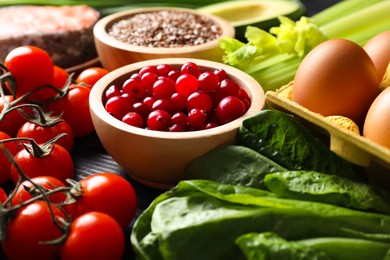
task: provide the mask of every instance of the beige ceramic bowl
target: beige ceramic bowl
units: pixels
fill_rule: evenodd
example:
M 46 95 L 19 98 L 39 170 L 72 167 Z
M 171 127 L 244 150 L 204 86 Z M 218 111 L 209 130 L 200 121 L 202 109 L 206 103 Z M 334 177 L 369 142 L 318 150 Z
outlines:
M 169 59 L 157 59 L 132 64 L 122 67 L 111 72 L 96 83 L 90 92 L 90 107 L 92 118 L 97 134 L 106 150 L 124 171 L 137 181 L 151 187 L 166 189 L 171 187 L 184 178 L 185 167 L 195 158 L 220 145 L 234 143 L 237 130 L 244 119 L 255 114 L 263 108 L 265 101 L 264 91 L 256 80 L 242 71 L 220 63 L 204 60 L 181 58 L 173 58 Z M 184 132 L 167 132 L 142 129 L 128 125 L 110 115 L 103 106 L 102 97 L 105 90 L 113 84 L 120 86 L 129 75 L 143 67 L 149 65 L 170 64 L 177 68 L 189 61 L 195 62 L 201 70 L 221 68 L 225 70 L 231 78 L 237 82 L 251 96 L 251 106 L 245 115 L 229 123 L 207 130 Z
M 201 13 L 191 9 L 167 7 L 162 8 L 154 7 L 142 8 L 119 12 L 105 17 L 98 21 L 94 28 L 95 43 L 99 58 L 102 64 L 106 69 L 111 70 L 133 63 L 146 60 L 162 58 L 174 58 L 178 57 L 195 58 L 217 61 L 220 61 L 224 51 L 219 47 L 219 40 L 223 37 L 234 37 L 235 33 L 234 27 L 228 22 L 214 15 Z M 129 44 L 116 39 L 112 36 L 108 34 L 108 30 L 117 22 L 133 16 L 138 13 L 159 11 L 162 10 L 173 10 L 185 12 L 208 17 L 217 25 L 221 28 L 222 35 L 216 39 L 199 45 L 195 45 L 187 47 L 144 47 Z

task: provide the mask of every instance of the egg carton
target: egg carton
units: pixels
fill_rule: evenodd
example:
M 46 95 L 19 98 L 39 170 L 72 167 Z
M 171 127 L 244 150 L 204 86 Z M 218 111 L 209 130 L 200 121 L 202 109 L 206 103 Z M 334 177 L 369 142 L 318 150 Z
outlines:
M 292 83 L 290 83 L 274 91 L 267 91 L 265 95 L 266 99 L 266 105 L 271 108 L 290 113 L 297 117 L 304 125 L 308 127 L 323 140 L 328 143 L 331 151 L 348 161 L 363 168 L 368 180 L 373 183 L 390 190 L 390 149 L 373 142 L 348 128 L 339 126 L 328 121 L 326 117 L 311 111 L 291 100 L 291 93 Z

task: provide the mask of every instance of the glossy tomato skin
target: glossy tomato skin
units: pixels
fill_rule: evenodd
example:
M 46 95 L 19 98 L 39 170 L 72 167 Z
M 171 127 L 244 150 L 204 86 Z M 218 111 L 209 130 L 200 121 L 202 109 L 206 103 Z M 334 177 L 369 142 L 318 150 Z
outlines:
M 17 133 L 17 137 L 23 137 L 32 138 L 38 143 L 44 143 L 52 139 L 60 134 L 65 133 L 67 135 L 61 137 L 57 139 L 56 144 L 60 145 L 70 152 L 72 150 L 74 143 L 74 137 L 72 129 L 66 121 L 62 121 L 52 126 L 41 126 L 33 122 L 28 122 L 24 123 Z
M 59 145 L 54 144 L 54 148 L 51 153 L 45 156 L 41 157 L 35 157 L 31 154 L 25 149 L 18 151 L 14 157 L 16 162 L 26 175 L 32 178 L 39 176 L 51 176 L 56 178 L 60 180 L 61 182 L 66 183 L 66 179 L 74 177 L 74 165 L 73 160 L 70 154 L 66 149 Z M 19 178 L 20 178 L 19 173 L 16 167 L 12 164 L 10 172 L 12 181 L 16 184 Z
M 6 182 L 11 178 L 10 171 L 11 166 L 11 162 L 2 149 L 0 149 L 0 184 L 4 184 Z M 16 151 L 16 146 L 15 142 L 8 142 L 4 143 L 4 146 L 11 155 L 15 155 Z M 10 138 L 10 136 L 9 135 L 5 133 L 0 131 L 0 140 L 5 140 Z
M 74 137 L 80 137 L 85 136 L 93 132 L 94 128 L 91 117 L 89 107 L 89 100 L 90 88 L 83 86 L 75 85 L 71 85 L 69 91 L 66 96 L 48 105 L 48 110 L 54 112 L 54 115 L 59 115 L 63 113 L 62 117 L 71 127 L 73 131 Z
M 41 86 L 51 84 L 53 83 L 54 73 L 54 65 L 48 53 L 38 47 L 32 46 L 20 46 L 9 52 L 5 59 L 4 64 L 9 70 L 12 75 L 14 76 L 16 84 L 16 97 L 19 97 Z M 29 99 L 44 100 L 53 97 L 56 93 L 55 91 L 47 88 L 38 91 L 29 97 Z
M 59 238 L 62 234 L 61 230 L 53 223 L 50 214 L 48 204 L 44 201 L 35 201 L 21 209 L 7 226 L 7 237 L 2 243 L 3 250 L 8 260 L 33 259 L 47 260 L 56 259 L 59 249 L 59 245 L 44 245 L 39 242 L 46 241 L 50 241 Z M 65 219 L 65 216 L 60 209 L 53 205 L 50 205 L 56 219 L 60 217 Z
M 97 259 L 118 260 L 122 259 L 123 254 L 124 254 L 125 242 L 124 232 L 118 223 L 110 216 L 104 213 L 98 212 L 90 212 L 80 216 L 73 221 L 70 228 L 70 233 L 65 242 L 62 246 L 60 252 L 60 256 L 61 260 L 74 260 Z
M 78 83 L 82 83 L 91 88 L 92 88 L 97 81 L 104 76 L 109 73 L 109 71 L 103 68 L 99 67 L 91 67 L 89 68 L 84 69 L 86 70 L 81 71 L 79 75 L 77 76 L 76 81 Z
M 29 200 L 32 196 L 28 190 L 34 187 L 32 183 L 39 185 L 43 188 L 48 190 L 52 190 L 56 187 L 65 187 L 65 184 L 56 178 L 49 176 L 40 176 L 31 178 L 31 182 L 29 181 L 25 180 L 17 189 L 11 200 L 14 206 L 22 202 Z M 48 196 L 48 197 L 51 202 L 56 203 L 61 203 L 65 201 L 67 197 L 65 194 L 66 193 L 58 192 Z
M 135 215 L 137 207 L 137 200 L 135 191 L 129 182 L 124 178 L 114 173 L 97 173 L 84 178 L 79 182 L 82 194 L 82 196 L 77 198 L 77 201 L 68 205 L 67 209 L 73 219 L 85 213 L 92 211 L 97 211 L 105 213 L 115 218 L 124 230 L 131 222 Z
M 54 76 L 52 85 L 60 89 L 62 89 L 67 81 L 70 75 L 64 68 L 58 66 L 54 66 Z
M 1 203 L 3 204 L 6 200 L 8 197 L 7 193 L 5 192 L 3 188 L 0 187 L 0 203 Z
M 23 117 L 17 110 L 13 110 L 13 111 L 8 112 L 4 117 L 0 123 L 0 131 L 7 133 L 10 137 L 15 137 L 19 129 L 26 121 Z M 10 95 L 5 95 L 4 98 L 0 98 L 0 110 L 1 112 L 4 108 L 4 101 L 5 99 L 7 102 L 11 102 L 15 99 Z

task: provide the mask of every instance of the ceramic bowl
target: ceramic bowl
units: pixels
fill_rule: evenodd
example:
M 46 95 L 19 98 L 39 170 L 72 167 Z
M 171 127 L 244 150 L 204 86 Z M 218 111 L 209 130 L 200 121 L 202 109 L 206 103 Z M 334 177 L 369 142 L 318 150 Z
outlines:
M 181 58 L 169 58 L 150 60 L 127 65 L 110 72 L 96 83 L 90 92 L 90 109 L 96 132 L 102 144 L 108 153 L 132 178 L 141 183 L 151 187 L 167 189 L 175 185 L 184 178 L 186 166 L 197 157 L 220 145 L 235 143 L 237 131 L 243 120 L 257 113 L 264 107 L 265 101 L 264 91 L 256 80 L 247 74 L 237 69 L 221 63 L 205 60 Z M 206 70 L 221 68 L 248 93 L 251 99 L 251 105 L 245 114 L 237 119 L 226 124 L 205 130 L 181 132 L 165 132 L 133 127 L 115 118 L 106 111 L 103 104 L 103 94 L 107 88 L 114 84 L 120 86 L 133 73 L 146 66 L 164 64 L 169 64 L 176 68 L 180 68 L 185 62 L 195 62 L 201 70 Z
M 179 57 L 190 58 L 196 58 L 216 61 L 220 62 L 224 51 L 219 47 L 219 40 L 224 37 L 234 37 L 235 33 L 234 27 L 227 21 L 214 15 L 202 13 L 191 9 L 184 8 L 166 7 L 162 8 L 154 7 L 148 8 L 141 8 L 115 13 L 107 16 L 98 21 L 94 28 L 94 32 L 95 44 L 100 61 L 106 69 L 111 70 L 133 63 L 146 60 L 162 58 L 175 58 Z M 168 10 L 184 12 L 200 16 L 206 16 L 212 20 L 221 30 L 221 34 L 218 39 L 211 40 L 201 44 L 184 47 L 146 47 L 129 44 L 119 40 L 109 34 L 109 30 L 116 23 L 138 14 L 148 12 L 156 12 L 163 10 Z

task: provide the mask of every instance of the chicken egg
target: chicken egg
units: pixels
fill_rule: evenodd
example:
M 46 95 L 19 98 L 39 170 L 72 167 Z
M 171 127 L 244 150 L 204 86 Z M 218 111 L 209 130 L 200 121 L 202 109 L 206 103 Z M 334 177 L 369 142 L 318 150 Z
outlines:
M 337 115 L 348 117 L 359 125 L 363 124 L 365 116 L 371 104 L 379 92 L 379 84 L 376 70 L 372 60 L 362 47 L 352 41 L 345 39 L 331 39 L 320 44 L 307 54 L 299 66 L 294 78 L 291 97 L 293 101 L 312 111 L 320 114 L 324 116 Z
M 383 79 L 385 72 L 390 61 L 390 30 L 379 33 L 371 38 L 363 47 L 365 51 L 366 51 L 373 61 L 377 71 L 379 82 Z
M 363 132 L 363 136 L 372 141 L 379 144 L 384 146 L 390 148 L 390 88 L 386 88 L 381 92 L 373 102 L 369 109 L 364 123 Z

